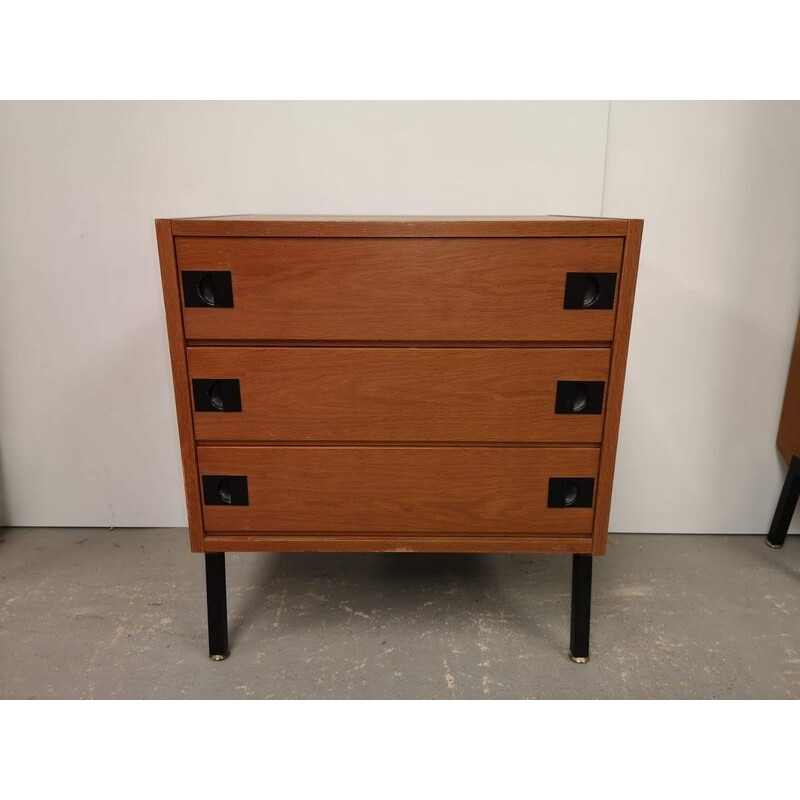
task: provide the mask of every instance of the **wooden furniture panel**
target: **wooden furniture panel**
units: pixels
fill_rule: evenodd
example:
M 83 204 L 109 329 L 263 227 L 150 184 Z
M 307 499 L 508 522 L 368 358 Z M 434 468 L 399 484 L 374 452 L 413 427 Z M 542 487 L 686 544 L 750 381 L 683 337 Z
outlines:
M 186 336 L 191 340 L 460 342 L 465 341 L 611 341 L 614 328 L 615 309 L 564 309 L 566 273 L 618 273 L 624 240 L 620 237 L 592 238 L 530 238 L 458 239 L 436 238 L 407 239 L 179 237 L 175 240 L 179 269 L 189 271 L 229 271 L 232 277 L 233 307 L 189 307 L 182 309 Z
M 591 554 L 591 535 L 559 536 L 494 534 L 490 535 L 446 534 L 360 534 L 356 537 L 351 534 L 281 534 L 257 535 L 230 532 L 218 534 L 212 533 L 205 537 L 205 551 L 211 553 L 253 551 L 282 552 L 316 552 L 471 553 L 516 553 Z
M 192 410 L 181 312 L 181 294 L 175 258 L 174 244 L 169 220 L 156 220 L 157 243 L 160 262 L 164 302 L 167 313 L 167 329 L 173 381 L 184 483 L 190 542 L 193 551 L 203 550 L 203 526 L 192 418 Z
M 605 553 L 619 423 L 642 228 L 642 220 L 553 217 L 507 218 L 360 217 L 292 218 L 254 216 L 156 221 L 192 551 L 205 552 L 210 656 L 221 660 L 228 652 L 224 556 L 225 551 L 496 552 L 569 553 L 573 556 L 570 656 L 578 663 L 588 661 L 592 556 Z M 800 445 L 800 430 L 791 407 L 800 405 L 800 329 L 777 443 L 787 461 Z M 580 393 L 557 395 L 559 382 L 583 382 L 595 392 L 593 413 L 563 413 L 570 402 L 578 410 Z M 793 459 L 782 497 L 798 493 L 800 458 Z
M 611 360 L 598 481 L 598 488 L 593 536 L 593 555 L 602 555 L 606 552 L 608 528 L 610 516 L 611 498 L 627 359 L 630 329 L 632 320 L 643 224 L 643 220 L 629 220 L 623 256 L 623 267 L 618 291 L 617 314 L 611 353 Z
M 513 348 L 449 348 L 191 347 L 187 349 L 190 378 L 201 380 L 237 379 L 239 383 L 241 411 L 195 410 L 194 431 L 199 441 L 248 441 L 563 442 L 593 443 L 601 440 L 603 413 L 555 413 L 558 381 L 582 382 L 577 404 L 590 388 L 583 382 L 606 383 L 608 377 L 609 349 Z
M 593 508 L 547 508 L 550 477 L 593 478 L 597 472 L 599 451 L 595 448 L 497 447 L 198 447 L 199 468 L 202 476 L 246 475 L 250 505 L 210 505 L 206 496 L 203 512 L 207 532 L 424 533 L 511 533 L 586 534 L 592 530 Z
M 426 238 L 435 237 L 526 237 L 626 236 L 628 220 L 600 217 L 575 217 L 553 216 L 508 217 L 360 216 L 313 216 L 307 217 L 244 215 L 223 217 L 197 217 L 171 220 L 174 236 L 225 236 L 337 238 L 390 237 Z
M 769 547 L 780 549 L 783 545 L 800 499 L 800 323 L 798 323 L 793 352 L 791 357 L 777 439 L 778 450 L 787 464 L 787 472 L 766 540 Z
M 777 437 L 778 448 L 785 462 L 789 464 L 794 456 L 800 456 L 800 324 L 799 322 L 796 335 L 788 373 L 784 399 Z

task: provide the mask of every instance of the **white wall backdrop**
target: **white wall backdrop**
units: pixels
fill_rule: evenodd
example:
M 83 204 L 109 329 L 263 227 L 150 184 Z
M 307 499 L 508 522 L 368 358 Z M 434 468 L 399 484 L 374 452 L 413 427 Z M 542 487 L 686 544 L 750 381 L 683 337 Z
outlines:
M 800 103 L 452 103 L 308 103 L 0 103 L 0 364 L 0 505 L 6 525 L 170 526 L 186 524 L 173 401 L 152 219 L 158 217 L 243 213 L 598 214 L 645 217 L 645 232 L 612 515 L 612 530 L 666 532 L 763 532 L 783 476 L 773 443 L 800 297 Z
M 607 115 L 607 103 L 0 103 L 0 342 L 3 370 L 0 385 L 0 487 L 7 525 L 152 526 L 185 525 L 185 511 L 153 221 L 157 217 L 245 213 L 310 214 L 364 213 L 517 214 L 542 213 L 598 214 L 601 206 Z
M 762 532 L 767 530 L 785 470 L 774 446 L 792 343 L 800 309 L 800 103 L 623 103 L 611 103 L 603 213 L 614 216 L 643 216 L 645 224 L 621 427 L 610 529 L 615 531 Z

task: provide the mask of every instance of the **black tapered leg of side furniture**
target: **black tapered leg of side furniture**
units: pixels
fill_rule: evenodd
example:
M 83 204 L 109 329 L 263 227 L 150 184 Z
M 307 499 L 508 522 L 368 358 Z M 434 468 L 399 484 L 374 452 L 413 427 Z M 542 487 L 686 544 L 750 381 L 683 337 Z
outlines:
M 572 569 L 572 588 L 570 638 L 570 658 L 577 663 L 585 663 L 589 661 L 590 617 L 592 572 L 593 557 L 589 555 L 574 554 Z
M 800 497 L 800 457 L 794 456 L 790 462 L 787 474 L 776 508 L 767 538 L 766 544 L 775 549 L 783 547 L 789 526 Z
M 229 656 L 228 639 L 225 558 L 224 552 L 205 554 L 207 600 L 209 647 L 209 657 L 213 660 L 223 660 Z

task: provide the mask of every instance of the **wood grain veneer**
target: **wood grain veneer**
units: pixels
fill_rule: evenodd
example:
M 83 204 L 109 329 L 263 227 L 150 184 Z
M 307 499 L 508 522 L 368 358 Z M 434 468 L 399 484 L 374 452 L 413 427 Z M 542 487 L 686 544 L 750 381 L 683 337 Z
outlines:
M 525 340 L 610 341 L 613 335 L 615 310 L 564 310 L 565 277 L 568 272 L 617 272 L 622 261 L 623 237 L 590 238 L 533 238 L 463 239 L 441 238 L 326 238 L 314 239 L 282 238 L 178 237 L 175 246 L 180 270 L 226 270 L 232 274 L 234 308 L 185 308 L 182 315 L 188 339 L 333 340 L 521 341 Z
M 571 536 L 548 537 L 537 535 L 515 535 L 494 534 L 487 536 L 456 534 L 430 534 L 418 535 L 385 533 L 378 535 L 363 533 L 355 537 L 351 534 L 316 534 L 310 535 L 274 533 L 268 536 L 230 533 L 207 535 L 205 539 L 205 552 L 273 551 L 278 552 L 294 551 L 313 552 L 389 552 L 412 553 L 416 552 L 509 553 L 591 554 L 591 536 Z
M 183 472 L 190 542 L 193 551 L 202 550 L 204 532 L 192 417 L 192 411 L 181 308 L 181 294 L 170 222 L 166 220 L 156 220 L 157 243 L 160 263 L 174 391 Z
M 549 478 L 555 476 L 596 476 L 599 452 L 596 448 L 394 447 L 202 447 L 198 448 L 199 470 L 204 475 L 247 475 L 249 506 L 204 505 L 204 519 L 207 532 L 347 532 L 434 533 L 458 531 L 465 533 L 512 533 L 587 534 L 592 531 L 593 508 L 547 508 Z
M 366 217 L 338 216 L 295 217 L 240 215 L 241 216 L 184 218 L 171 220 L 173 235 L 180 236 L 332 237 L 486 237 L 625 236 L 628 220 L 608 218 L 546 216 L 530 217 L 438 217 L 432 216 L 410 217 Z
M 593 536 L 593 555 L 603 555 L 606 550 L 614 472 L 630 333 L 632 321 L 635 291 L 643 226 L 643 220 L 628 220 L 628 228 L 623 256 L 623 265 L 616 306 L 617 312 L 615 323 L 614 338 L 611 349 L 611 363 L 601 452 Z
M 605 548 L 642 220 L 585 218 L 314 218 L 238 217 L 156 221 L 192 551 L 297 550 L 604 553 Z M 234 308 L 183 308 L 180 270 L 231 271 Z M 564 310 L 564 286 L 567 272 L 614 272 L 617 276 L 613 309 Z M 604 409 L 599 415 L 555 415 L 553 386 L 559 380 L 606 381 Z M 190 378 L 238 378 L 243 400 L 241 413 L 194 412 Z M 211 474 L 247 474 L 250 504 L 246 506 L 203 505 L 200 476 Z M 596 477 L 593 508 L 547 508 L 549 477 Z
M 787 465 L 791 462 L 793 456 L 800 456 L 800 322 L 798 326 L 789 368 L 777 439 L 778 448 Z
M 231 413 L 204 411 L 194 413 L 194 429 L 197 440 L 297 441 L 542 442 L 599 442 L 602 434 L 603 414 L 555 414 L 557 381 L 608 381 L 609 351 L 605 348 L 588 349 L 348 348 L 259 347 L 255 348 L 191 347 L 187 350 L 190 378 L 206 379 L 235 378 L 239 379 L 243 411 Z

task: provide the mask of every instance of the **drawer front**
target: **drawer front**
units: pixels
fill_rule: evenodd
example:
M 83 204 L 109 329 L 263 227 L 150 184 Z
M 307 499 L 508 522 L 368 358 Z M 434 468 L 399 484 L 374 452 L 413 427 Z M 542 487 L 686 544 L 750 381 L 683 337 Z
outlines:
M 212 441 L 535 442 L 598 443 L 602 436 L 604 391 L 609 367 L 608 349 L 518 348 L 266 347 L 191 347 L 187 350 L 189 373 L 194 390 L 194 429 L 197 440 Z M 227 382 L 234 381 L 232 396 L 226 396 Z
M 333 239 L 176 237 L 177 266 L 181 271 L 185 336 L 191 340 L 332 341 L 610 341 L 613 335 L 618 271 L 622 256 L 623 238 L 413 239 Z M 589 308 L 565 308 L 565 299 L 572 305 L 576 299 L 593 303 Z
M 203 514 L 207 532 L 316 533 L 346 532 L 395 533 L 514 533 L 560 535 L 591 533 L 594 497 L 599 452 L 597 448 L 496 447 L 251 447 L 199 447 L 197 451 L 202 483 L 204 487 Z M 554 485 L 557 503 L 565 497 L 564 479 L 575 482 L 571 497 L 583 497 L 572 507 L 551 507 Z M 228 505 L 229 501 L 247 504 Z

